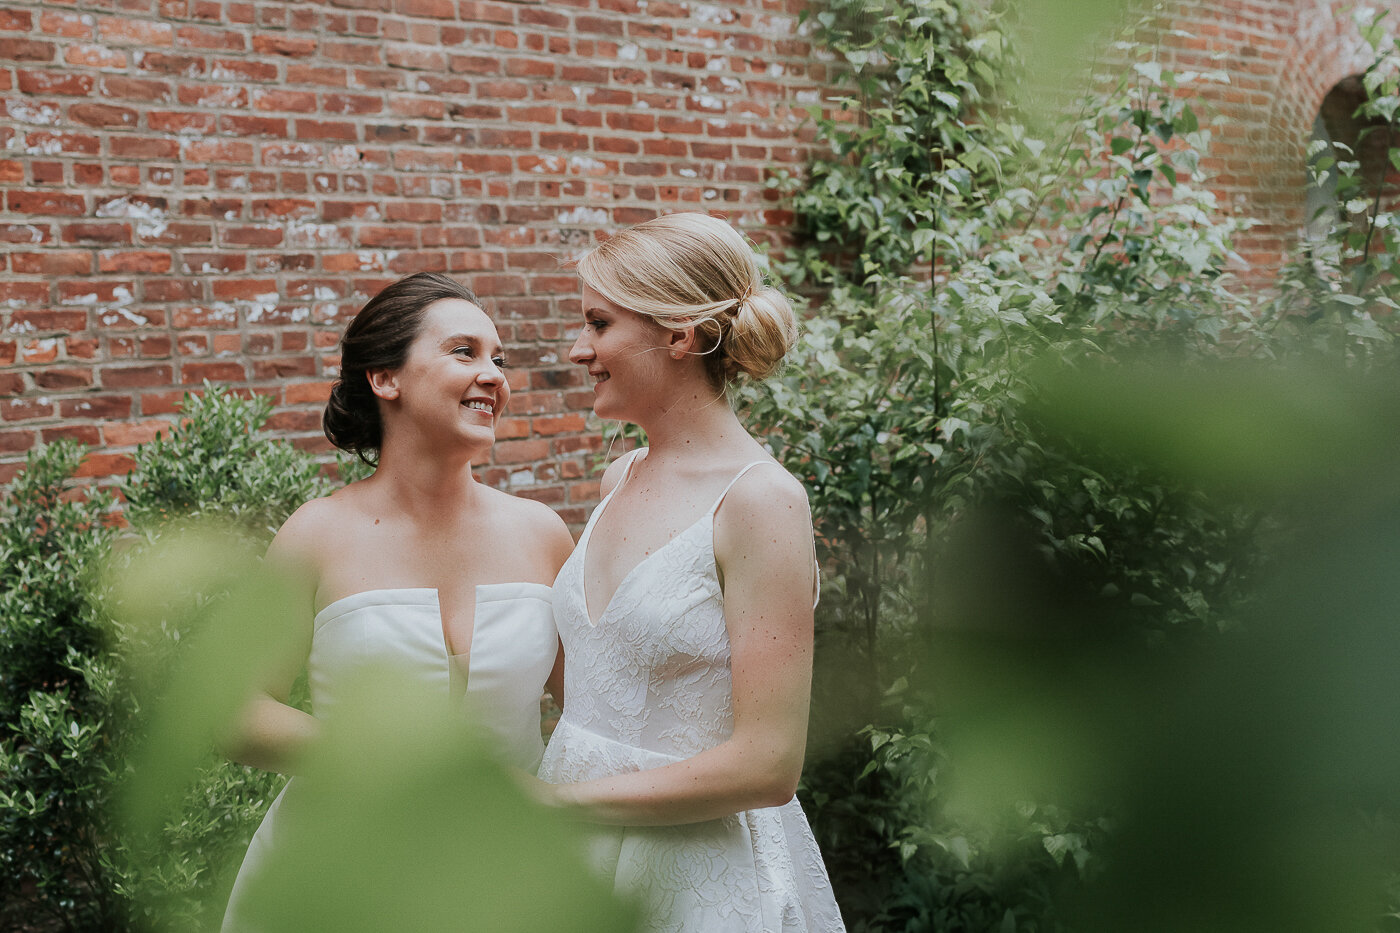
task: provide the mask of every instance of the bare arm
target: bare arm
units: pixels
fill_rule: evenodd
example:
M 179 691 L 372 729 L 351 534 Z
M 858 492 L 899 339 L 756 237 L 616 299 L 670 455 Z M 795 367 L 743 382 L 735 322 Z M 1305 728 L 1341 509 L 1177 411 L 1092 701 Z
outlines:
M 267 659 L 266 675 L 261 686 L 245 706 L 222 745 L 226 755 L 236 762 L 266 770 L 293 774 L 300 755 L 319 735 L 320 725 L 313 716 L 288 704 L 290 688 L 309 656 L 316 584 L 309 544 L 314 536 L 314 503 L 308 503 L 288 520 L 270 545 L 264 561 L 293 570 L 299 582 L 296 595 L 301 623 L 285 656 Z
M 731 490 L 715 520 L 715 549 L 725 584 L 725 618 L 731 644 L 734 728 L 729 740 L 683 761 L 655 769 L 555 787 L 550 792 L 558 803 L 584 809 L 587 820 L 630 825 L 680 824 L 713 819 L 747 809 L 780 805 L 793 798 L 804 756 L 811 676 L 813 628 L 812 607 L 811 523 L 804 493 L 793 478 L 766 467 L 747 476 Z

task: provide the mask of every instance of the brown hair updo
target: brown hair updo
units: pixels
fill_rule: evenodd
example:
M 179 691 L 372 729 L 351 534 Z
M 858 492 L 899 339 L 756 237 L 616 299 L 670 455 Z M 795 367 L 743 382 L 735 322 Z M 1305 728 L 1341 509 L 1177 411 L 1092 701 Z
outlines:
M 479 306 L 478 298 L 470 289 L 448 276 L 436 273 L 415 273 L 386 286 L 363 307 L 349 324 L 340 343 L 341 357 L 339 377 L 333 385 L 323 416 L 323 432 L 335 447 L 354 453 L 367 463 L 374 463 L 383 438 L 378 400 L 370 388 L 368 373 L 373 370 L 398 368 L 404 364 L 411 344 L 419 332 L 425 308 L 437 301 L 456 298 Z
M 760 380 L 774 373 L 796 338 L 796 317 L 789 302 L 779 290 L 764 285 L 751 245 L 732 227 L 721 219 L 694 212 L 669 214 L 623 229 L 582 257 L 576 265 L 583 282 L 611 302 L 676 331 L 694 325 L 711 381 L 724 386 L 741 374 Z

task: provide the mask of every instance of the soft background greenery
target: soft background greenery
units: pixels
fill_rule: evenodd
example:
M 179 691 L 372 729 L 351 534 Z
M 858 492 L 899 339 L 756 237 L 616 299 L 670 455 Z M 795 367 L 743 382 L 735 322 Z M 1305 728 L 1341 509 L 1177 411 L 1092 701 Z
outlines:
M 1309 243 L 1265 291 L 1235 281 L 1230 241 L 1242 220 L 1222 217 L 1200 170 L 1213 116 L 1195 109 L 1192 87 L 1219 76 L 1172 73 L 1156 60 L 1150 32 L 1128 30 L 1075 102 L 1026 94 L 1065 63 L 1022 57 L 1022 28 L 998 10 L 969 0 L 832 0 L 812 13 L 813 36 L 845 67 L 848 96 L 837 114 L 813 119 L 832 156 L 773 182 L 798 213 L 800 240 L 773 272 L 813 305 L 792 367 L 740 396 L 750 420 L 810 491 L 824 572 L 809 762 L 802 792 L 852 931 L 1396 929 L 1397 753 L 1397 543 L 1396 216 L 1344 152 L 1323 153 L 1316 170 L 1335 173 L 1340 202 L 1324 239 Z M 219 642 L 208 630 L 239 592 L 246 563 L 298 503 L 334 488 L 314 460 L 261 433 L 267 405 L 207 388 L 171 436 L 142 447 L 121 489 L 127 528 L 108 526 L 113 501 L 71 491 L 81 449 L 58 443 L 34 454 L 0 511 L 0 924 L 66 930 L 207 929 L 216 924 L 232 871 L 280 779 L 220 761 L 198 734 L 180 735 L 169 706 Z M 1368 113 L 1395 127 L 1398 50 L 1383 21 L 1362 25 L 1378 54 L 1365 79 Z M 1119 14 L 1117 3 L 1050 9 L 1065 35 L 1087 34 Z M 170 535 L 209 515 L 235 520 L 234 543 L 211 545 L 197 534 L 171 553 Z M 155 565 L 186 568 L 183 585 L 147 604 L 128 585 Z M 150 760 L 165 760 L 168 780 L 130 783 Z M 217 574 L 199 556 L 226 546 Z M 429 776 L 457 758 L 429 758 Z
M 1357 855 L 1391 836 L 1351 832 L 1359 822 L 1385 827 L 1393 814 L 1343 781 L 1324 788 L 1301 775 L 1331 752 L 1289 732 L 1277 715 L 1241 703 L 1252 691 L 1298 713 L 1259 658 L 1271 652 L 1278 667 L 1307 666 L 1283 646 L 1247 642 L 1261 632 L 1293 639 L 1317 622 L 1270 602 L 1276 582 L 1321 583 L 1305 568 L 1323 534 L 1317 509 L 1362 461 L 1374 470 L 1354 488 L 1368 504 L 1393 502 L 1393 379 L 1396 360 L 1394 195 L 1367 188 L 1344 151 L 1317 164 L 1341 177 L 1326 239 L 1304 245 L 1268 290 L 1239 283 L 1230 238 L 1246 219 L 1223 216 L 1201 170 L 1213 116 L 1198 110 L 1192 87 L 1223 75 L 1174 73 L 1157 60 L 1150 31 L 1130 22 L 1092 73 L 1065 74 L 1069 54 L 1091 58 L 1085 38 L 1128 15 L 1123 4 L 1026 4 L 1024 24 L 985 4 L 939 0 L 831 0 L 813 15 L 814 36 L 848 66 L 847 94 L 834 116 L 812 115 L 833 156 L 773 183 L 793 200 L 804 240 L 774 271 L 814 304 L 787 375 L 743 394 L 753 420 L 810 491 L 825 570 L 811 748 L 803 792 L 852 930 L 1251 929 L 1370 929 L 1386 922 L 1385 862 Z M 1395 124 L 1397 48 L 1383 21 L 1361 23 L 1377 54 L 1366 76 L 1370 114 Z M 1328 613 L 1340 640 L 1360 651 L 1379 594 L 1368 584 Z M 1297 688 L 1319 702 L 1310 719 L 1358 717 L 1330 669 Z M 1251 658 L 1231 686 L 1210 680 L 1220 651 Z M 1241 725 L 1232 756 L 1221 752 L 1214 728 L 1233 719 Z M 1071 102 L 1046 89 L 1048 78 L 1092 91 Z M 1047 23 L 1080 41 L 1045 52 Z M 1141 736 L 1163 736 L 1176 761 L 1141 745 Z M 1245 778 L 1288 791 L 1246 796 Z M 1220 706 L 1208 717 L 1196 704 L 1207 691 Z M 1280 819 L 1286 793 L 1299 797 L 1297 812 Z M 1018 48 L 1042 48 L 1024 69 Z M 1349 525 L 1325 529 L 1333 548 Z M 1302 873 L 1309 857 L 1337 860 Z M 1383 639 L 1376 656 L 1400 661 Z M 1300 802 L 1325 797 L 1328 813 Z

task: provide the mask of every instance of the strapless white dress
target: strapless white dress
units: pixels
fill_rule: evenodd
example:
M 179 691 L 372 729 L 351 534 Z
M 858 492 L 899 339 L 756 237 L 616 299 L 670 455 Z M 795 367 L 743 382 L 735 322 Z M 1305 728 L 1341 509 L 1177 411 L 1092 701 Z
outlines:
M 489 735 L 502 761 L 534 773 L 545 750 L 540 728 L 540 699 L 557 655 L 558 638 L 553 617 L 549 585 L 520 582 L 478 586 L 464 692 L 461 687 L 460 658 L 450 657 L 445 644 L 437 590 L 429 588 L 376 589 L 348 596 L 327 605 L 315 616 L 308 671 L 312 709 L 319 720 L 333 717 L 346 685 L 354 685 L 358 673 L 370 667 L 419 696 L 426 689 L 461 707 Z M 222 928 L 225 933 L 242 933 L 249 928 L 239 920 L 240 905 L 261 862 L 278 843 L 279 813 L 295 795 L 298 778 L 292 778 L 273 802 L 251 842 L 233 887 Z
M 554 585 L 555 617 L 565 650 L 565 705 L 538 773 L 550 783 L 569 783 L 662 767 L 724 742 L 733 732 L 730 646 L 713 547 L 713 521 L 724 495 L 692 525 L 640 562 L 622 581 L 598 620 L 589 619 L 583 571 L 592 530 L 612 497 L 626 481 L 638 451 L 614 491 L 599 504 Z M 594 827 L 591 853 L 596 869 L 612 882 L 615 892 L 640 900 L 648 933 L 836 933 L 845 930 L 815 838 L 796 798 L 781 806 L 744 811 L 712 821 L 676 826 Z M 747 465 L 732 483 L 758 463 Z

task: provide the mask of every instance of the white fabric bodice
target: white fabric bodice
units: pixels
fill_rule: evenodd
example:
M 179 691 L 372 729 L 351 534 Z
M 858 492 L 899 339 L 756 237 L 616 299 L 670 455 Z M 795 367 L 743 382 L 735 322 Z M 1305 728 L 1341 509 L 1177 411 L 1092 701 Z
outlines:
M 455 704 L 488 733 L 502 761 L 533 773 L 544 750 L 540 727 L 540 701 L 559 649 L 548 584 L 516 582 L 477 586 L 470 655 L 454 658 L 447 651 L 437 590 L 429 588 L 376 589 L 354 594 L 330 603 L 315 615 L 308 671 L 313 712 L 320 720 L 334 717 L 343 700 L 342 692 L 362 681 L 358 674 L 370 668 L 417 695 L 439 693 L 445 704 Z M 249 933 L 253 929 L 240 913 L 268 853 L 280 844 L 279 826 L 294 819 L 305 796 L 300 779 L 293 777 L 270 806 L 252 840 L 232 890 L 222 933 Z
M 437 590 L 429 588 L 376 589 L 351 595 L 330 603 L 315 616 L 308 670 L 313 713 L 319 718 L 333 716 L 344 684 L 353 684 L 355 669 L 371 666 L 416 689 L 439 689 L 444 699 L 461 702 L 460 663 L 467 662 L 465 707 L 470 715 L 494 737 L 498 751 L 506 762 L 533 771 L 538 765 L 544 747 L 539 728 L 541 694 L 555 660 L 558 642 L 552 614 L 550 586 L 536 583 L 512 582 L 477 586 L 471 649 L 465 659 L 447 655 Z
M 713 546 L 713 518 L 730 487 L 757 462 L 743 468 L 707 513 L 628 572 L 597 620 L 589 619 L 584 578 L 587 548 L 596 522 L 631 470 L 596 509 L 554 586 L 554 612 L 565 653 L 565 706 L 542 760 L 538 776 L 552 783 L 569 783 L 659 767 L 693 756 L 730 738 L 733 728 L 730 645 Z M 646 913 L 645 930 L 685 933 L 828 933 L 844 929 L 815 840 L 796 799 L 780 807 L 744 811 L 723 819 L 681 826 L 597 828 L 590 848 L 597 867 L 621 894 L 641 898 Z

